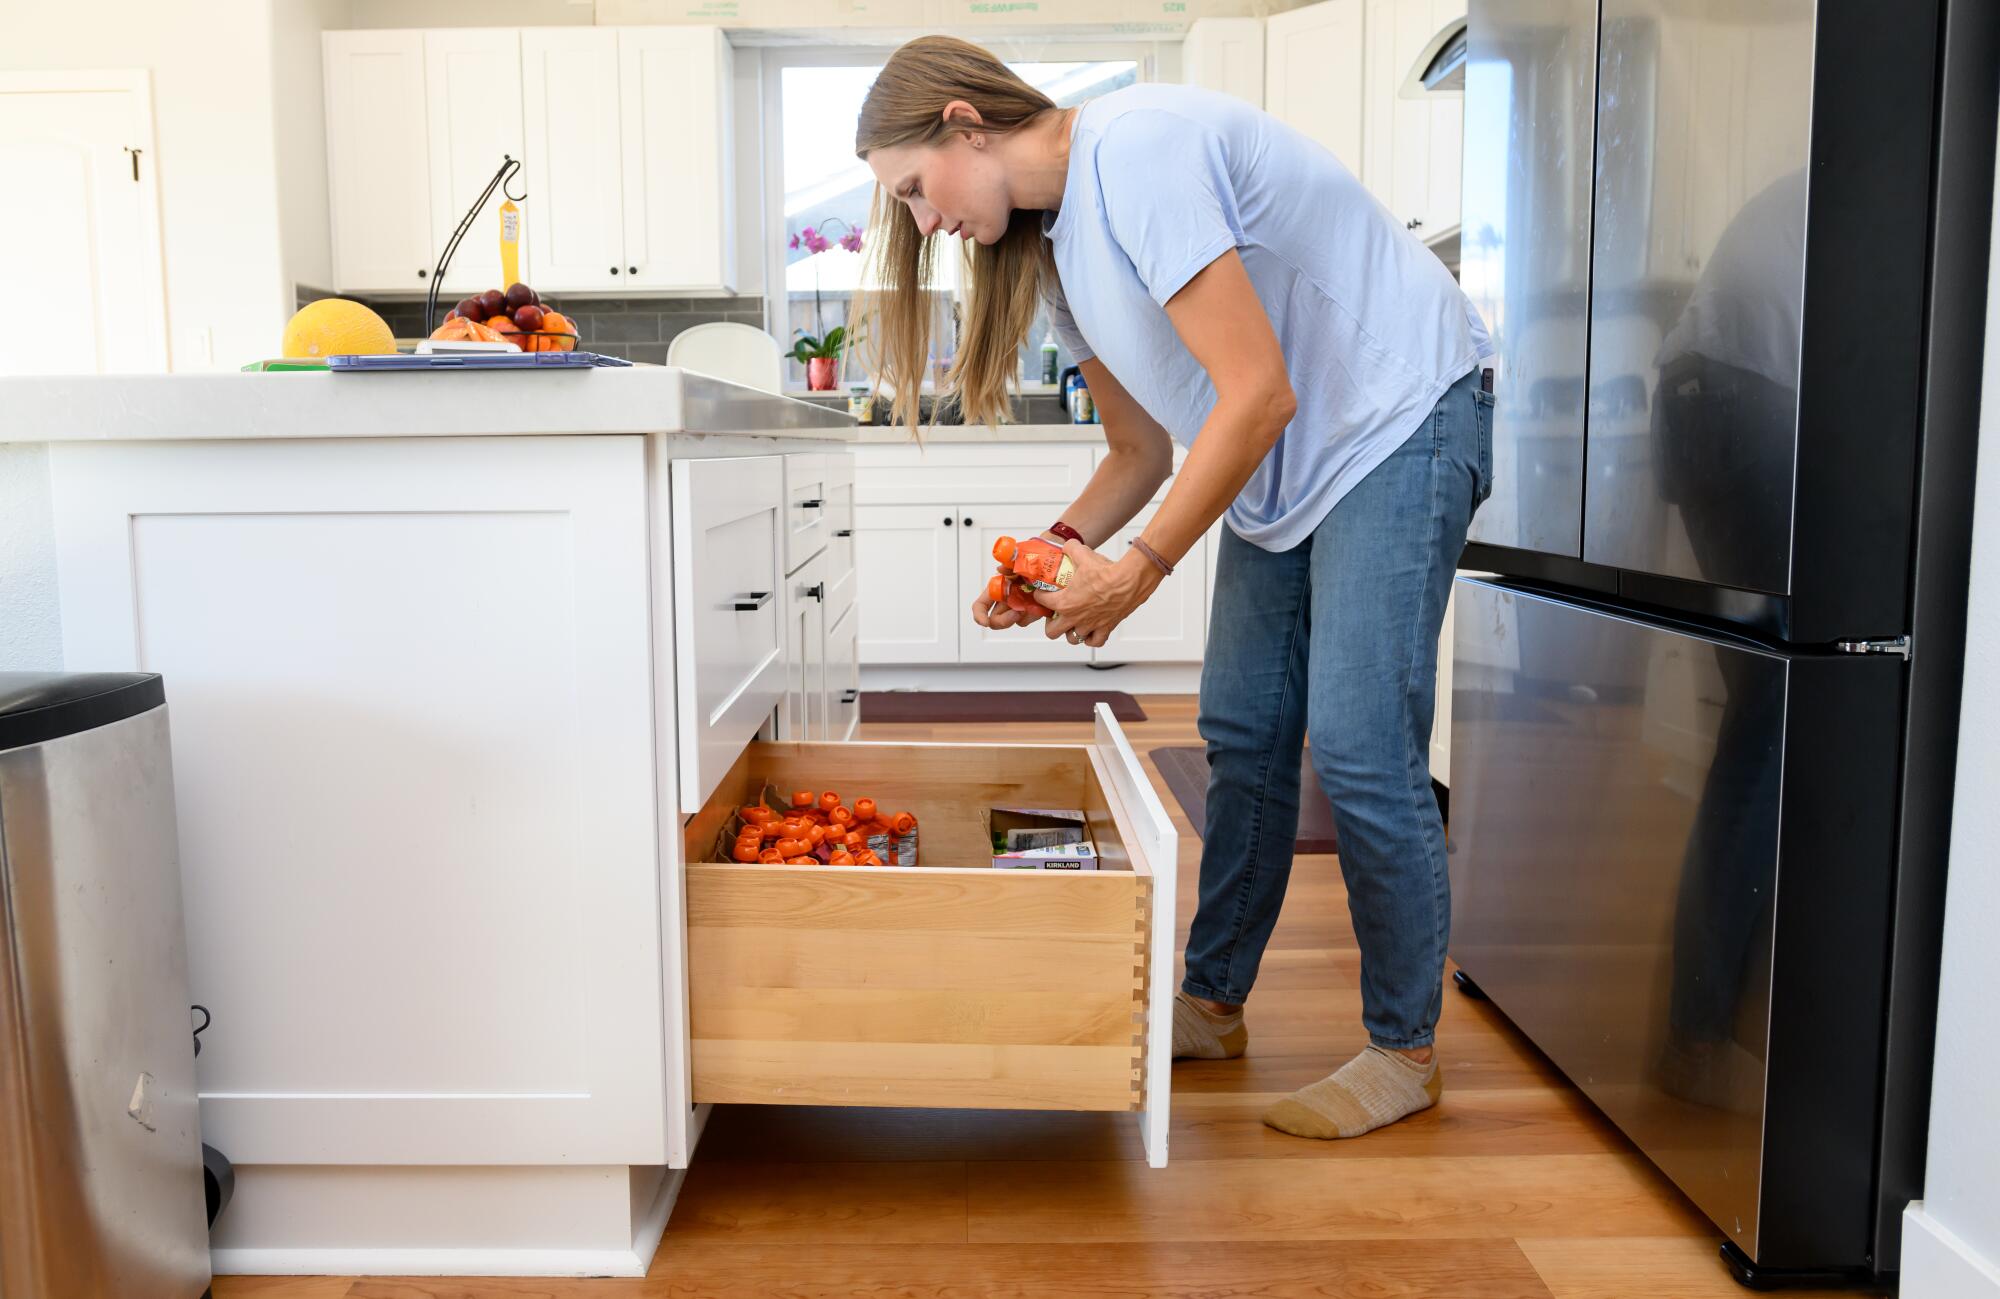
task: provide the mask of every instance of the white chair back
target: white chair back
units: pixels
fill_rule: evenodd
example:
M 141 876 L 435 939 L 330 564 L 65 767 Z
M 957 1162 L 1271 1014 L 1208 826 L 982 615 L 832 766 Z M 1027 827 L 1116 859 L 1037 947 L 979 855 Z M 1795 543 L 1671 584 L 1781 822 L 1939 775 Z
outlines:
M 730 322 L 712 322 L 691 327 L 674 337 L 667 354 L 667 364 L 705 373 L 718 378 L 775 393 L 782 389 L 782 355 L 777 340 L 763 330 L 746 324 Z

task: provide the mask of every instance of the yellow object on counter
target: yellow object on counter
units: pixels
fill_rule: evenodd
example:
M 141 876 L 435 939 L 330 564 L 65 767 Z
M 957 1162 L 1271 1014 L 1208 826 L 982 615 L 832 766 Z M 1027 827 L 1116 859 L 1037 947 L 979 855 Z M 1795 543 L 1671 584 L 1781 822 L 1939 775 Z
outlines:
M 501 281 L 503 288 L 521 282 L 519 271 L 519 251 L 521 228 L 521 214 L 518 205 L 510 198 L 506 198 L 499 207 L 500 223 L 500 235 Z

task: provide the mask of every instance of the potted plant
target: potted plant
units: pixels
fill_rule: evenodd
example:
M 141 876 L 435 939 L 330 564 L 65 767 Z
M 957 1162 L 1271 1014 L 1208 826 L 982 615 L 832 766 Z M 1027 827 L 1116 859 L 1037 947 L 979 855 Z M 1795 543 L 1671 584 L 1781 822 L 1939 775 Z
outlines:
M 818 266 L 814 264 L 815 321 L 820 331 L 818 338 L 799 328 L 792 355 L 807 371 L 808 388 L 812 391 L 831 391 L 836 388 L 841 351 L 853 339 L 845 326 L 825 329 L 819 289 Z M 822 221 L 817 228 L 810 226 L 790 237 L 789 247 L 795 251 L 802 247 L 812 256 L 827 252 L 837 245 L 848 253 L 860 253 L 862 246 L 862 230 L 838 219 Z M 827 238 L 824 231 L 836 223 L 845 229 L 837 241 Z

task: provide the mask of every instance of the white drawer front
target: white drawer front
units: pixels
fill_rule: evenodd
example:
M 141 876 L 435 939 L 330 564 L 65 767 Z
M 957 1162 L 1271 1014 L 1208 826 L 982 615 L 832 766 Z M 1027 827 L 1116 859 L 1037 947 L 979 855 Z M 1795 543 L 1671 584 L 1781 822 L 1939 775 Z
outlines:
M 829 527 L 827 521 L 828 457 L 817 452 L 784 456 L 785 532 L 785 572 L 790 573 L 825 548 Z
M 671 468 L 676 627 L 675 648 L 678 691 L 683 709 L 680 740 L 682 808 L 697 812 L 721 778 L 782 699 L 786 687 L 783 626 L 784 472 L 780 456 L 675 461 Z
M 856 604 L 858 591 L 855 526 L 854 483 L 850 473 L 844 482 L 836 475 L 832 476 L 828 489 L 826 517 L 828 532 L 826 569 L 828 592 L 826 615 L 829 627 Z
M 851 741 L 859 721 L 858 632 L 859 612 L 850 608 L 845 615 L 830 624 L 826 636 L 826 661 L 825 668 L 828 718 L 827 739 L 836 742 Z
M 998 500 L 1069 504 L 1081 491 L 1092 472 L 1092 446 L 997 442 L 990 445 L 949 444 L 921 448 L 914 445 L 866 446 L 857 451 L 857 502 L 862 505 L 953 504 Z

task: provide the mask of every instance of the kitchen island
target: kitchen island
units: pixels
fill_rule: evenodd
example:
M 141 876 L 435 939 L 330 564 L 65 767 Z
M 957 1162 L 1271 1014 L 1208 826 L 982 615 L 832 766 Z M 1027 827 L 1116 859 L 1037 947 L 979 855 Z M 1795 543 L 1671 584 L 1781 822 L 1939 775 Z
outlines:
M 852 565 L 824 539 L 852 526 L 817 495 L 793 505 L 787 479 L 837 477 L 855 431 L 841 415 L 672 368 L 552 373 L 254 374 L 0 379 L 1 441 L 46 444 L 65 668 L 162 672 L 170 710 L 193 997 L 214 1014 L 197 1061 L 204 1137 L 238 1166 L 237 1196 L 214 1232 L 217 1273 L 642 1273 L 699 1131 L 689 1089 L 679 829 L 750 740 L 792 714 L 828 725 L 823 645 L 798 644 L 789 555 Z

